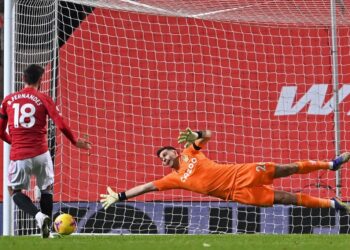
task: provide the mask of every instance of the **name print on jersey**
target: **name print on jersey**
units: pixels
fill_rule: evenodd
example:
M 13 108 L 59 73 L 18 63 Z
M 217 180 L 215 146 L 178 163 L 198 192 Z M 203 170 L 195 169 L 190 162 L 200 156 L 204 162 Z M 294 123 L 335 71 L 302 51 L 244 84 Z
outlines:
M 8 101 L 8 105 L 11 106 L 14 110 L 14 127 L 17 128 L 20 126 L 24 128 L 30 128 L 34 126 L 36 121 L 34 115 L 36 111 L 36 106 L 31 103 L 15 103 L 14 101 L 21 99 L 28 99 L 32 101 L 38 106 L 42 105 L 42 103 L 40 99 L 36 96 L 28 93 L 21 93 L 14 95 L 11 97 L 11 101 Z
M 26 98 L 31 100 L 36 103 L 37 107 L 38 106 L 42 105 L 42 103 L 40 99 L 38 97 L 31 94 L 25 93 L 22 93 L 15 95 L 11 97 L 12 102 L 19 99 Z

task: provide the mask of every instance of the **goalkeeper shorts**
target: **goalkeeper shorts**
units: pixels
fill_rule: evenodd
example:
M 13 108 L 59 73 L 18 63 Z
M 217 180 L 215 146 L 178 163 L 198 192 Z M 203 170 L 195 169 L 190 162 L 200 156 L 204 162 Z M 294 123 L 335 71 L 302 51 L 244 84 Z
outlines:
M 272 206 L 274 201 L 274 190 L 271 186 L 273 182 L 274 178 L 275 170 L 275 164 L 271 162 L 266 163 L 259 163 L 243 164 L 237 172 L 234 189 L 232 200 L 240 203 L 259 206 Z

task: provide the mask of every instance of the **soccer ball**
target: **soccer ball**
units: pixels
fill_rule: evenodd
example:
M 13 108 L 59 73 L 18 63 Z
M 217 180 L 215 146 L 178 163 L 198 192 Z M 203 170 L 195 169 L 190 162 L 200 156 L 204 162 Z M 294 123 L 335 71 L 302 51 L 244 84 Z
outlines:
M 69 235 L 76 231 L 77 225 L 75 219 L 69 214 L 67 214 L 63 213 L 65 214 L 61 214 L 57 217 L 56 218 L 54 222 L 54 228 L 57 233 L 61 235 Z

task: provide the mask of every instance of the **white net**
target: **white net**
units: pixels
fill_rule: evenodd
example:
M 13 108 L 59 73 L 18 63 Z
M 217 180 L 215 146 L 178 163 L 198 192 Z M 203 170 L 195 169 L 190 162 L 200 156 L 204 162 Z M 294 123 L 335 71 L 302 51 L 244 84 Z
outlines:
M 68 212 L 78 219 L 78 233 L 134 233 L 138 234 L 161 233 L 183 233 L 187 234 L 226 233 L 350 233 L 349 217 L 330 209 L 311 209 L 287 206 L 261 208 L 228 202 L 182 190 L 149 193 L 116 205 L 104 211 L 98 203 L 100 193 L 105 193 L 107 184 L 120 191 L 160 178 L 171 171 L 162 166 L 154 153 L 160 146 L 171 145 L 180 148 L 176 140 L 179 131 L 187 127 L 213 130 L 213 138 L 203 152 L 211 159 L 219 162 L 242 163 L 271 161 L 285 163 L 306 159 L 331 160 L 336 154 L 336 122 L 340 123 L 340 151 L 349 150 L 349 133 L 345 126 L 348 121 L 350 69 L 349 46 L 350 5 L 339 0 L 336 5 L 339 94 L 339 121 L 334 120 L 336 96 L 332 89 L 333 77 L 331 31 L 331 1 L 136 1 L 59 1 L 57 5 L 49 1 L 16 1 L 16 73 L 21 71 L 23 65 L 34 62 L 44 64 L 47 70 L 46 91 L 55 98 L 64 116 L 75 133 L 81 136 L 86 133 L 94 145 L 90 155 L 76 149 L 59 133 L 51 133 L 50 142 L 53 147 L 56 176 L 54 213 Z M 324 198 L 336 196 L 336 176 L 334 172 L 320 171 L 315 173 L 276 180 L 273 186 L 277 189 L 294 192 L 301 192 Z M 346 168 L 341 171 L 341 185 L 339 189 L 343 200 L 350 200 L 350 171 Z M 25 220 L 18 219 L 17 234 L 26 234 Z M 37 8 L 47 5 L 46 11 L 38 12 Z M 59 48 L 54 44 L 58 36 Z

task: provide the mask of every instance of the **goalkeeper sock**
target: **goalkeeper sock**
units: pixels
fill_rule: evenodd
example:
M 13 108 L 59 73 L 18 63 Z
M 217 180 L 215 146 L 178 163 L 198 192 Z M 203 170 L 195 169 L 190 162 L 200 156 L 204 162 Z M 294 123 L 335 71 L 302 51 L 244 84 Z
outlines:
M 297 199 L 297 205 L 309 208 L 327 208 L 331 207 L 331 200 L 329 199 L 318 198 L 301 193 L 297 193 L 296 195 Z
M 49 218 L 52 218 L 53 202 L 53 195 L 49 193 L 42 193 L 41 195 L 40 204 L 41 212 L 49 216 Z
M 318 161 L 302 161 L 300 162 L 296 162 L 297 166 L 298 164 L 298 169 L 297 173 L 300 174 L 306 174 L 315 171 L 323 169 L 324 170 L 330 169 L 331 164 L 330 162 Z
M 20 209 L 34 217 L 39 211 L 39 210 L 33 203 L 29 197 L 21 192 L 15 192 L 12 197 L 14 202 L 18 207 Z

